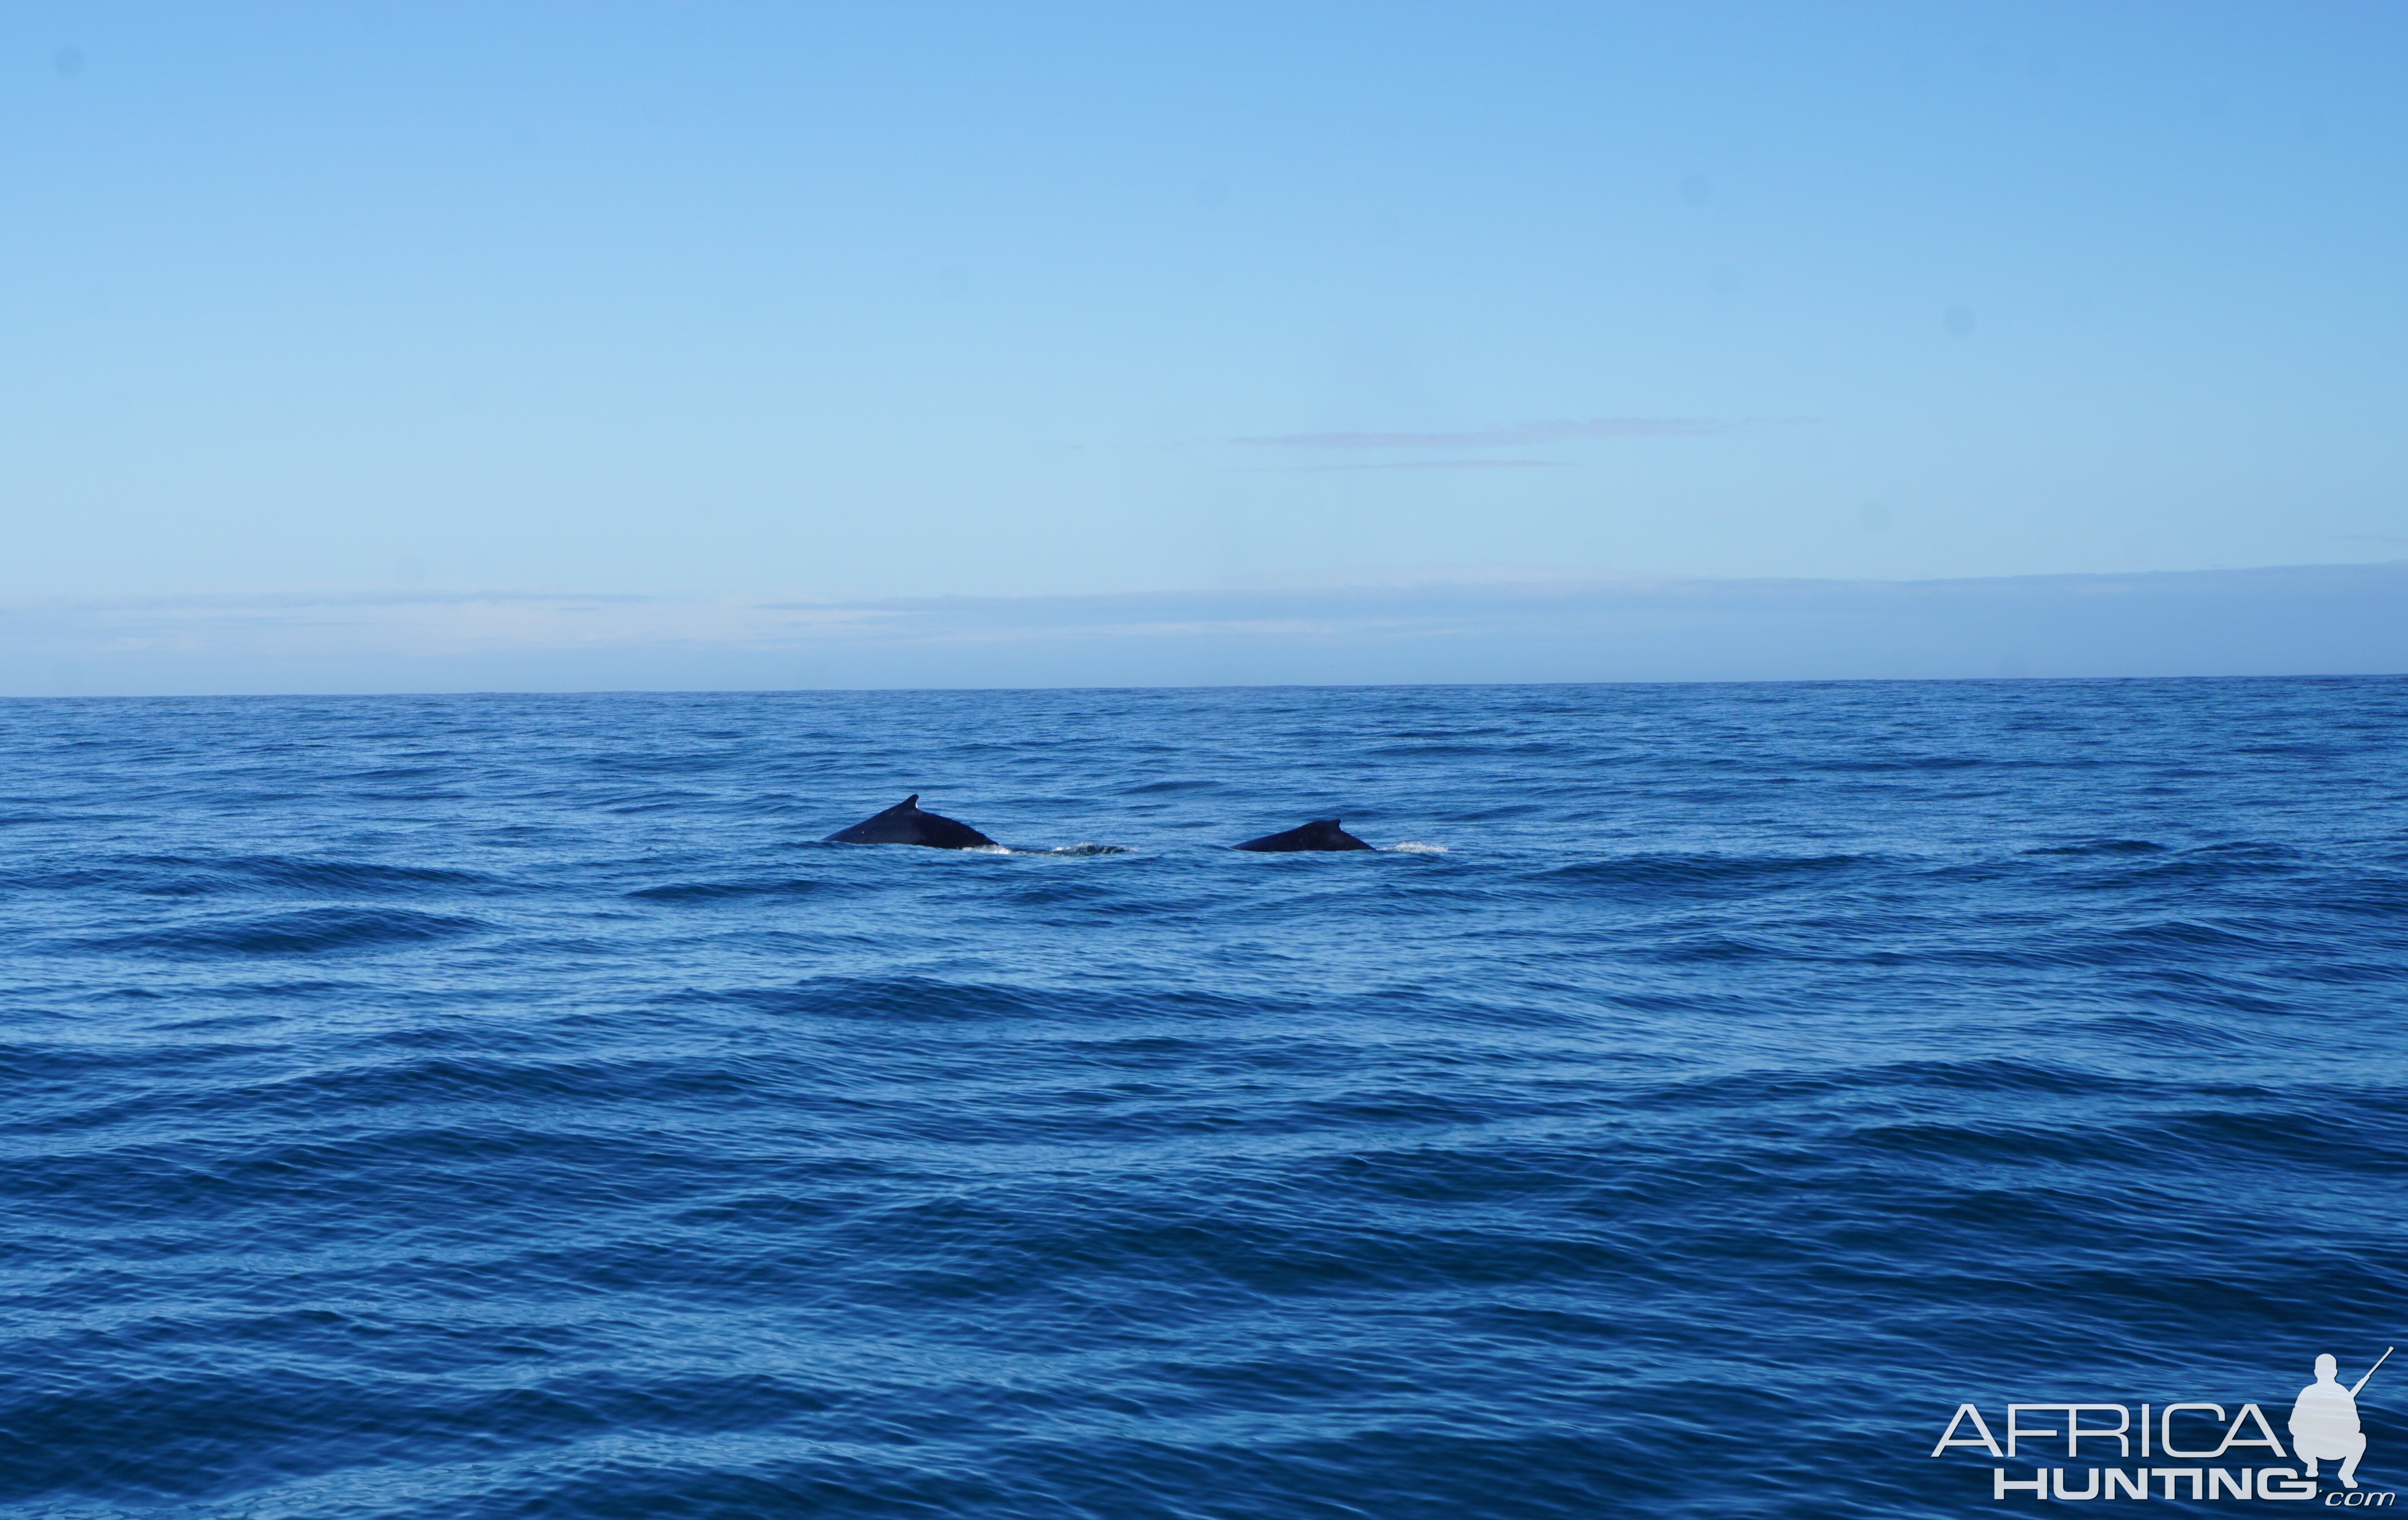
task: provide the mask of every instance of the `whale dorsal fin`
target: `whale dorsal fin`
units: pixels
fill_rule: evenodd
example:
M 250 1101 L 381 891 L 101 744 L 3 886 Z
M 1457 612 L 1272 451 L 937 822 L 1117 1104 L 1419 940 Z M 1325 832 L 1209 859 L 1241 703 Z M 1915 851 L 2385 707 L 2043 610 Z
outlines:
M 910 794 L 905 800 L 903 807 L 916 807 L 919 794 Z

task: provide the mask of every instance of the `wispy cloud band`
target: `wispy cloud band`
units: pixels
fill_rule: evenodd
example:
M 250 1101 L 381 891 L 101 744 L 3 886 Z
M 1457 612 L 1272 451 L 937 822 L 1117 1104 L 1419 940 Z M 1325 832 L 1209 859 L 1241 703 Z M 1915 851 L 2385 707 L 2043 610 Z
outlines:
M 1245 446 L 1314 450 L 1359 450 L 1519 447 L 1590 439 L 1699 436 L 1729 432 L 1746 424 L 1705 419 L 1601 418 L 1534 422 L 1482 431 L 1400 433 L 1370 432 L 1332 432 L 1240 437 L 1231 441 Z
M 1510 458 L 1443 458 L 1432 460 L 1394 461 L 1283 466 L 1269 466 L 1305 472 L 1386 470 L 1475 470 L 1573 467 L 1564 461 Z
M 767 689 L 1406 681 L 1656 681 L 2408 672 L 2408 562 L 2244 570 L 1929 581 L 1470 581 L 1071 596 L 762 601 L 744 597 L 582 597 L 499 592 L 0 601 L 0 695 L 153 693 Z

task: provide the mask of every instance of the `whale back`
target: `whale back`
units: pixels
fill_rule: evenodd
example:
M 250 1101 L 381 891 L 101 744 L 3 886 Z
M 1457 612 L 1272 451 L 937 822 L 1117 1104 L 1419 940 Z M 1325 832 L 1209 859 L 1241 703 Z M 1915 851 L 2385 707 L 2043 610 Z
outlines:
M 1344 831 L 1338 818 L 1313 821 L 1295 828 L 1255 839 L 1234 846 L 1237 850 L 1263 853 L 1280 853 L 1369 850 L 1372 847 Z
M 827 836 L 824 842 L 866 844 L 903 844 L 949 849 L 966 849 L 995 846 L 996 841 L 975 828 L 953 819 L 923 810 L 917 805 L 917 793 L 898 804 L 859 823 Z

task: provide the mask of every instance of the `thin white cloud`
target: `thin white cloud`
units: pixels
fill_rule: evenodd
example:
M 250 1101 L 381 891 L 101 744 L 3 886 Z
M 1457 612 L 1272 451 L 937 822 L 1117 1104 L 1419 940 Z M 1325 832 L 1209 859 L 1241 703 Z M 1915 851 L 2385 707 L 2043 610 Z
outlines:
M 1231 440 L 1239 445 L 1289 449 L 1332 450 L 1367 449 L 1371 450 L 1517 447 L 1581 440 L 1698 436 L 1729 432 L 1748 424 L 1703 419 L 1599 418 L 1583 421 L 1566 420 L 1541 421 L 1481 431 L 1398 433 L 1358 431 L 1312 433 L 1241 437 Z
M 1469 470 L 1571 467 L 1570 462 L 1526 459 L 1464 458 L 1409 461 L 1286 466 L 1290 470 L 1314 472 L 1376 470 Z

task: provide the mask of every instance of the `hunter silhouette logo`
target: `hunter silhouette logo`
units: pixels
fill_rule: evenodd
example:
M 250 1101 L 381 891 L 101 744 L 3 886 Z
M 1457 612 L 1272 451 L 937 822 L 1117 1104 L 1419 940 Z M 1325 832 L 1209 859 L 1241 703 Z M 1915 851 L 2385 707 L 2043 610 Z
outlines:
M 2244 1404 L 2227 1421 L 2224 1406 L 2206 1402 L 2141 1404 L 2136 1426 L 2130 1405 L 2064 1402 L 2007 1404 L 2003 1448 L 1975 1404 L 1961 1403 L 1931 1454 L 1936 1458 L 1957 1447 L 1975 1447 L 1993 1458 L 2014 1459 L 2020 1444 L 2066 1441 L 2065 1457 L 2079 1462 L 2086 1440 L 2093 1443 L 2093 1459 L 2104 1455 L 2098 1443 L 2114 1441 L 2118 1464 L 2139 1456 L 2142 1466 L 2074 1469 L 2079 1487 L 2069 1485 L 2066 1468 L 2037 1468 L 2029 1479 L 2011 1478 L 2007 1467 L 1992 1468 L 1994 1499 L 2025 1494 L 2040 1499 L 2147 1498 L 2154 1482 L 2166 1498 L 2314 1501 L 2321 1492 L 2325 1507 L 2390 1507 L 2398 1495 L 2360 1490 L 2357 1474 L 2368 1447 L 2356 1399 L 2393 1351 L 2388 1347 L 2353 1385 L 2340 1384 L 2337 1359 L 2328 1353 L 2315 1358 L 2315 1381 L 2300 1391 L 2287 1423 L 2289 1454 L 2258 1403 Z M 2204 1463 L 2256 1449 L 2279 1463 L 2296 1458 L 2297 1467 L 2153 1466 L 2152 1461 Z M 2319 1463 L 2337 1462 L 2340 1489 L 2326 1494 L 2319 1484 Z
M 2288 1425 L 2296 1454 L 2302 1463 L 2306 1479 L 2316 1479 L 2319 1460 L 2339 1460 L 2344 1463 L 2338 1474 L 2345 1488 L 2357 1489 L 2356 1471 L 2367 1447 L 2356 1409 L 2355 1398 L 2391 1353 L 2389 1348 L 2357 1384 L 2344 1390 L 2337 1383 L 2337 1359 L 2329 1354 L 2318 1355 L 2315 1365 L 2316 1381 L 2300 1391 Z

